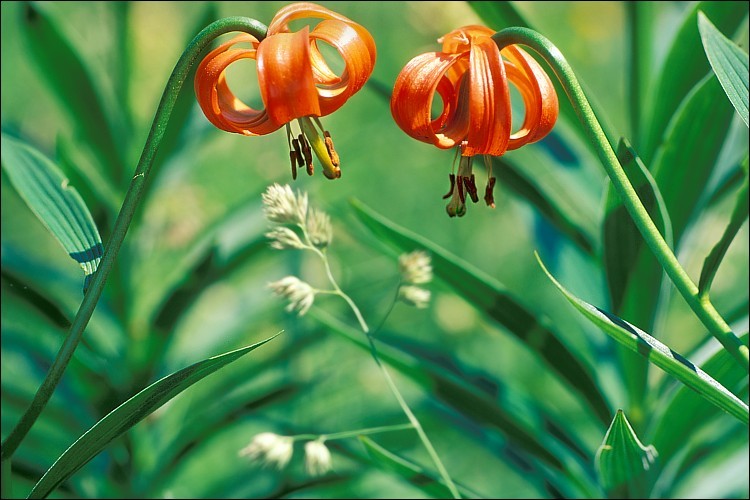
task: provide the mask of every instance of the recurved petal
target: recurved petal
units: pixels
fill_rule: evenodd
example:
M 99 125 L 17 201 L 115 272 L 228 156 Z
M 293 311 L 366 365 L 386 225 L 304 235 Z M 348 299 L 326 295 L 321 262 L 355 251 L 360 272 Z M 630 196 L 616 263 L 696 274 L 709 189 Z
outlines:
M 313 42 L 310 48 L 310 61 L 312 66 L 313 78 L 317 85 L 322 115 L 326 115 L 338 109 L 346 100 L 363 87 L 373 71 L 373 59 L 370 54 L 367 42 L 350 23 L 346 23 L 338 20 L 322 20 L 309 35 Z M 340 55 L 344 63 L 342 73 L 338 75 L 332 71 L 319 50 L 318 43 L 325 43 L 333 47 Z
M 466 145 L 462 151 L 463 155 L 470 156 L 481 154 L 499 156 L 506 152 L 512 123 L 511 120 L 510 97 L 504 66 L 500 52 L 493 40 L 488 37 L 477 37 L 472 40 L 470 55 L 469 84 L 469 125 Z
M 492 36 L 496 31 L 481 25 L 468 25 L 452 31 L 440 38 L 437 42 L 442 43 L 442 52 L 447 53 L 461 53 L 470 51 L 470 44 L 471 40 L 480 37 L 485 37 Z
M 321 115 L 317 89 L 314 82 L 309 53 L 310 43 L 308 28 L 306 27 L 295 33 L 278 33 L 269 36 L 260 43 L 257 50 L 258 80 L 262 98 L 270 117 L 274 122 L 283 124 L 300 117 Z
M 310 18 L 315 19 L 322 19 L 337 20 L 349 24 L 358 34 L 367 48 L 367 51 L 371 59 L 371 65 L 374 66 L 376 57 L 376 48 L 374 40 L 367 30 L 363 27 L 344 16 L 317 4 L 305 2 L 298 2 L 286 6 L 280 9 L 274 17 L 268 27 L 268 35 L 290 31 L 289 24 L 293 20 Z
M 558 99 L 553 85 L 546 73 L 536 61 L 522 49 L 514 45 L 504 47 L 502 54 L 512 63 L 506 65 L 508 72 L 508 80 L 515 84 L 522 96 L 525 107 L 525 116 L 521 129 L 512 135 L 507 149 L 516 149 L 526 144 L 540 140 L 550 132 L 556 122 L 559 111 Z
M 419 55 L 410 60 L 398 75 L 391 98 L 391 112 L 396 123 L 408 135 L 420 141 L 435 145 L 440 148 L 447 149 L 459 144 L 463 139 L 468 128 L 467 116 L 463 115 L 464 120 L 457 116 L 456 107 L 458 96 L 458 86 L 463 72 L 451 70 L 455 66 L 461 66 L 463 54 L 444 54 L 436 51 Z M 440 116 L 433 120 L 431 116 L 433 99 L 436 91 L 441 96 L 444 108 Z
M 207 55 L 198 66 L 194 82 L 195 93 L 200 107 L 209 121 L 222 130 L 249 135 L 263 135 L 277 130 L 282 124 L 270 121 L 265 109 L 256 110 L 248 106 L 236 97 L 226 83 L 225 70 L 231 64 L 241 59 L 256 59 L 256 49 L 259 43 L 255 38 L 248 34 L 242 34 L 222 44 Z M 232 48 L 236 45 L 245 42 L 250 43 L 250 48 Z

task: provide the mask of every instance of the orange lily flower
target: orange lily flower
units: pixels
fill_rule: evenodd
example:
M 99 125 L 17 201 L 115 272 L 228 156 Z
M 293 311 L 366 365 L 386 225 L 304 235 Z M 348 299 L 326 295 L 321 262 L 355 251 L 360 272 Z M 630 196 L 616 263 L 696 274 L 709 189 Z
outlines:
M 495 179 L 491 174 L 491 156 L 501 156 L 506 152 L 541 139 L 550 132 L 558 117 L 558 100 L 550 79 L 536 61 L 518 46 L 512 45 L 500 51 L 491 37 L 495 32 L 483 26 L 471 25 L 454 30 L 437 41 L 442 44 L 442 51 L 422 54 L 410 60 L 397 77 L 391 100 L 391 112 L 398 126 L 410 136 L 443 149 L 456 148 L 461 157 L 457 176 L 450 173 L 451 188 L 444 198 L 453 197 L 446 208 L 450 217 L 463 216 L 466 212 L 466 196 L 476 203 L 478 199 L 472 167 L 473 156 L 484 155 L 489 177 L 484 199 L 489 206 L 494 207 L 493 190 Z M 525 114 L 522 126 L 518 131 L 512 132 L 511 102 L 508 81 L 516 86 L 524 100 Z M 442 112 L 433 118 L 432 105 L 436 92 L 443 102 Z
M 313 174 L 312 151 L 320 159 L 326 177 L 333 179 L 340 177 L 339 159 L 329 133 L 324 130 L 319 118 L 331 113 L 339 108 L 366 83 L 374 67 L 376 56 L 375 41 L 364 27 L 333 11 L 312 3 L 295 3 L 282 8 L 274 17 L 268 28 L 267 35 L 261 42 L 250 34 L 242 34 L 222 44 L 207 55 L 197 68 L 194 85 L 198 102 L 208 120 L 222 130 L 251 136 L 264 135 L 286 126 L 293 175 L 296 179 L 297 168 L 306 167 L 308 174 Z M 259 88 L 264 107 L 255 110 L 237 98 L 226 83 L 225 72 L 228 66 L 241 59 L 251 59 L 256 61 Z M 329 67 L 319 49 L 318 43 L 328 44 L 338 52 L 344 63 L 344 69 L 338 75 Z M 296 32 L 291 32 L 288 24 L 296 19 L 323 19 L 312 29 L 307 26 Z M 296 119 L 301 133 L 295 139 L 289 123 Z

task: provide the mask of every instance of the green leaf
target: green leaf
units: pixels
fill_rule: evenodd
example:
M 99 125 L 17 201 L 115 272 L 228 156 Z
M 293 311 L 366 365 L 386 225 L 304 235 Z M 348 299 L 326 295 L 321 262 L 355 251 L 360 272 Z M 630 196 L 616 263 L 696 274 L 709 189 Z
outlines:
M 703 12 L 698 12 L 698 25 L 704 49 L 711 66 L 728 98 L 746 125 L 749 126 L 749 113 L 748 109 L 749 91 L 749 56 L 737 45 L 723 35 L 711 22 Z
M 533 28 L 514 6 L 511 1 L 499 1 L 491 2 L 470 0 L 468 4 L 484 22 L 487 26 L 498 31 L 507 27 L 524 27 Z
M 35 214 L 57 239 L 72 258 L 81 265 L 85 274 L 84 291 L 91 276 L 97 268 L 104 251 L 100 235 L 87 208 L 76 190 L 70 186 L 58 167 L 38 151 L 22 141 L 2 134 L 2 165 L 16 190 Z
M 44 498 L 103 450 L 107 445 L 175 396 L 210 374 L 275 338 L 277 334 L 258 343 L 203 360 L 156 381 L 113 410 L 99 421 L 69 447 L 35 485 L 28 498 Z
M 616 316 L 606 312 L 576 297 L 562 286 L 550 273 L 537 255 L 539 264 L 552 282 L 565 296 L 571 304 L 588 319 L 616 341 L 639 354 L 698 393 L 713 404 L 747 424 L 750 420 L 748 414 L 748 406 L 713 378 L 689 361 L 645 332 Z
M 695 433 L 703 425 L 710 422 L 720 413 L 717 407 L 709 404 L 701 397 L 688 387 L 682 387 L 671 400 L 666 408 L 655 420 L 658 424 L 653 434 L 653 443 L 659 451 L 664 464 L 683 446 L 690 444 L 686 437 Z M 747 390 L 748 374 L 738 366 L 735 359 L 724 348 L 719 348 L 716 353 L 701 365 L 701 369 L 713 376 L 718 383 L 738 393 Z M 748 342 L 748 332 L 739 338 L 746 346 Z
M 3 498 L 14 498 L 13 493 L 12 480 L 11 459 L 7 459 L 2 461 L 1 468 L 0 495 Z
M 428 393 L 434 395 L 476 422 L 500 430 L 507 438 L 514 449 L 519 449 L 559 470 L 564 470 L 564 464 L 550 449 L 550 442 L 545 440 L 545 436 L 533 430 L 527 421 L 530 414 L 536 413 L 537 409 L 514 403 L 524 399 L 522 395 L 513 393 L 512 387 L 502 386 L 495 397 L 481 390 L 454 374 L 422 357 L 418 358 L 384 344 L 380 344 L 377 349 L 380 359 L 410 378 Z M 361 332 L 318 310 L 311 313 L 332 331 L 342 336 L 366 352 L 370 352 L 371 348 Z M 525 467 L 531 467 L 531 463 L 526 460 Z
M 592 237 L 577 223 L 572 215 L 566 211 L 550 197 L 546 195 L 531 182 L 515 164 L 502 157 L 493 157 L 493 166 L 497 171 L 497 177 L 501 179 L 504 185 L 528 201 L 554 226 L 562 233 L 566 235 L 587 254 L 593 254 L 593 248 Z
M 711 73 L 694 87 L 676 112 L 665 133 L 664 144 L 651 165 L 653 174 L 660 189 L 668 212 L 671 218 L 675 245 L 678 245 L 681 237 L 696 209 L 721 152 L 732 117 L 733 110 L 716 78 Z
M 603 242 L 605 270 L 611 299 L 611 306 L 617 314 L 628 309 L 625 304 L 629 296 L 643 294 L 645 290 L 654 291 L 649 294 L 649 300 L 639 300 L 633 309 L 638 309 L 642 306 L 653 310 L 661 275 L 655 259 L 645 247 L 642 236 L 629 215 L 616 191 L 609 185 L 607 190 L 603 228 Z M 660 232 L 671 247 L 672 237 L 671 222 L 662 195 L 652 176 L 636 152 L 625 139 L 621 138 L 618 147 L 617 156 L 630 181 Z
M 105 114 L 97 84 L 91 77 L 79 55 L 52 20 L 44 3 L 29 3 L 25 5 L 24 14 L 20 26 L 25 36 L 25 42 L 53 94 L 71 117 L 71 121 L 83 138 L 80 142 L 89 146 L 96 154 L 103 171 L 112 173 L 112 178 L 117 179 L 120 172 L 124 169 L 110 122 Z
M 610 492 L 610 498 L 645 498 L 649 490 L 650 483 L 649 472 L 658 454 L 654 446 L 644 446 L 639 439 L 622 410 L 618 409 L 595 457 L 595 465 L 599 474 L 602 486 Z
M 609 407 L 593 378 L 580 361 L 558 338 L 554 329 L 530 311 L 520 300 L 498 282 L 442 248 L 386 219 L 358 201 L 353 199 L 352 204 L 359 219 L 382 241 L 403 252 L 419 249 L 427 251 L 431 256 L 434 273 L 476 307 L 501 324 L 509 331 L 530 347 L 554 372 L 558 374 L 583 396 L 599 418 L 604 422 L 609 422 Z
M 748 206 L 750 202 L 748 195 L 748 179 L 747 176 L 736 197 L 736 203 L 727 226 L 721 238 L 713 248 L 704 261 L 699 281 L 699 293 L 703 294 L 707 294 L 720 265 L 731 243 L 748 217 L 749 211 Z
M 435 476 L 421 467 L 407 460 L 392 453 L 365 436 L 359 436 L 360 441 L 375 464 L 386 470 L 395 472 L 407 481 L 421 490 L 429 496 L 436 498 L 451 498 L 450 491 L 441 478 Z M 456 486 L 463 497 L 474 498 L 482 498 L 479 494 L 470 491 L 465 487 L 457 484 Z
M 655 167 L 652 162 L 658 148 L 663 143 L 664 133 L 680 104 L 688 93 L 710 70 L 708 61 L 697 56 L 702 50 L 702 44 L 696 24 L 698 11 L 702 11 L 715 23 L 719 30 L 725 33 L 733 33 L 748 12 L 748 2 L 736 1 L 708 1 L 697 3 L 687 14 L 670 48 L 657 80 L 654 96 L 649 102 L 650 115 L 644 116 L 647 128 L 641 141 L 636 144 L 647 165 Z M 695 145 L 695 142 L 680 142 L 680 146 L 687 144 Z M 724 129 L 716 124 L 723 134 Z
M 610 183 L 606 191 L 604 219 L 602 226 L 603 258 L 610 299 L 610 306 L 614 313 L 634 323 L 650 328 L 655 318 L 663 273 L 661 266 L 645 244 L 643 238 L 619 196 Z M 654 179 L 636 152 L 625 139 L 621 137 L 617 150 L 618 160 L 649 214 L 668 244 L 672 247 L 672 236 L 671 221 L 665 207 L 664 201 Z M 642 403 L 647 389 L 649 366 L 648 361 L 623 348 L 616 350 L 629 398 L 631 417 L 643 415 Z

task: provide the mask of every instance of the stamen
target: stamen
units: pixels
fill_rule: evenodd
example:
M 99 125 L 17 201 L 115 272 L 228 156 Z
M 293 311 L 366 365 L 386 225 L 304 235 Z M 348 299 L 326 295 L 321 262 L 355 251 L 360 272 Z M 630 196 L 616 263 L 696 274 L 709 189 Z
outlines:
M 314 172 L 314 168 L 313 164 L 312 153 L 310 146 L 303 134 L 299 134 L 299 139 L 301 147 L 302 152 L 304 155 L 306 166 L 306 168 L 308 175 L 312 176 Z M 304 166 L 300 162 L 300 167 Z
M 455 176 L 453 173 L 449 174 L 450 184 L 450 188 L 447 194 L 446 194 L 441 198 L 446 199 L 452 195 L 454 191 L 455 185 Z
M 292 179 L 296 181 L 297 175 L 297 169 L 296 171 L 297 163 L 297 159 L 296 152 L 290 150 L 291 169 L 292 175 Z
M 465 197 L 463 189 L 463 181 L 464 177 L 460 176 L 459 175 L 457 183 L 458 193 L 461 204 L 465 204 Z
M 304 161 L 302 155 L 301 148 L 298 140 L 293 138 L 292 143 L 297 161 L 298 166 L 301 168 L 304 166 Z
M 484 199 L 486 202 L 486 204 L 492 208 L 495 208 L 495 205 L 493 191 L 495 185 L 496 179 L 495 177 L 488 177 L 488 183 L 486 187 Z
M 332 164 L 336 167 L 340 167 L 340 160 L 338 155 L 334 148 L 333 142 L 329 132 L 324 130 L 324 137 L 326 148 L 331 159 Z M 340 171 L 339 174 L 340 177 Z
M 474 203 L 478 203 L 478 197 L 474 173 L 469 177 L 463 177 L 464 184 L 467 192 L 471 198 Z

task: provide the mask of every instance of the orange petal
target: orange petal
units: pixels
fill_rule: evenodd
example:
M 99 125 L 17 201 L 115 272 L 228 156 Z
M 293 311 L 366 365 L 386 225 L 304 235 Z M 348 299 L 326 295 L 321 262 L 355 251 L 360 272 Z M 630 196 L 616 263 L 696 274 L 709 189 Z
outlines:
M 538 141 L 547 135 L 551 130 L 556 122 L 559 111 L 558 99 L 553 85 L 546 73 L 536 61 L 522 49 L 514 45 L 503 48 L 502 55 L 511 60 L 514 70 L 510 70 L 511 64 L 509 64 L 508 79 L 517 86 L 523 98 L 526 110 L 526 114 L 521 129 L 513 134 L 507 149 L 516 149 L 526 144 Z
M 336 50 L 342 58 L 344 63 L 344 68 L 341 75 L 337 75 L 331 70 L 318 49 L 317 43 L 312 44 L 310 52 L 313 77 L 318 86 L 318 91 L 322 115 L 327 115 L 340 107 L 355 93 L 363 87 L 373 71 L 373 60 L 368 49 L 367 43 L 351 25 L 337 20 L 324 20 L 317 25 L 310 35 L 311 39 L 329 44 Z
M 286 5 L 278 11 L 272 20 L 268 27 L 268 35 L 276 33 L 289 32 L 289 23 L 294 20 L 306 18 L 336 20 L 349 24 L 357 33 L 366 47 L 369 56 L 371 60 L 371 65 L 374 66 L 376 57 L 376 48 L 375 43 L 371 35 L 365 28 L 342 15 L 316 4 L 305 2 L 300 2 Z
M 256 49 L 259 43 L 255 38 L 247 34 L 242 34 L 222 44 L 207 55 L 198 66 L 194 82 L 195 91 L 199 105 L 209 121 L 222 130 L 249 135 L 264 135 L 276 130 L 283 124 L 272 122 L 269 118 L 265 110 L 255 110 L 236 98 L 227 85 L 225 78 L 225 70 L 232 63 L 241 59 L 256 59 Z M 246 42 L 251 43 L 251 48 L 232 48 L 235 44 Z
M 476 25 L 468 25 L 452 31 L 440 38 L 438 42 L 443 44 L 442 48 L 442 52 L 447 53 L 461 53 L 470 51 L 470 43 L 472 39 L 479 37 L 485 37 L 494 35 L 495 31 L 484 26 Z
M 500 156 L 506 151 L 510 135 L 511 121 L 510 96 L 504 66 L 500 52 L 493 40 L 487 36 L 472 38 L 470 55 L 469 86 L 469 127 L 467 137 L 467 144 L 462 151 L 462 155 L 469 156 L 480 154 Z
M 321 112 L 311 66 L 309 50 L 310 44 L 308 28 L 306 27 L 296 33 L 279 33 L 269 36 L 260 43 L 257 50 L 258 80 L 262 98 L 271 119 L 277 123 L 287 123 L 294 119 L 306 116 L 321 116 Z
M 457 114 L 456 109 L 458 89 L 463 71 L 451 71 L 454 66 L 462 66 L 465 73 L 466 65 L 460 64 L 465 56 L 458 54 L 445 54 L 437 52 L 430 52 L 418 56 L 410 60 L 397 77 L 391 100 L 391 111 L 396 124 L 410 136 L 420 141 L 435 145 L 440 148 L 447 149 L 461 143 L 468 129 L 468 121 L 465 114 Z M 436 90 L 442 99 L 444 108 L 440 116 L 434 120 L 431 117 L 433 100 Z

